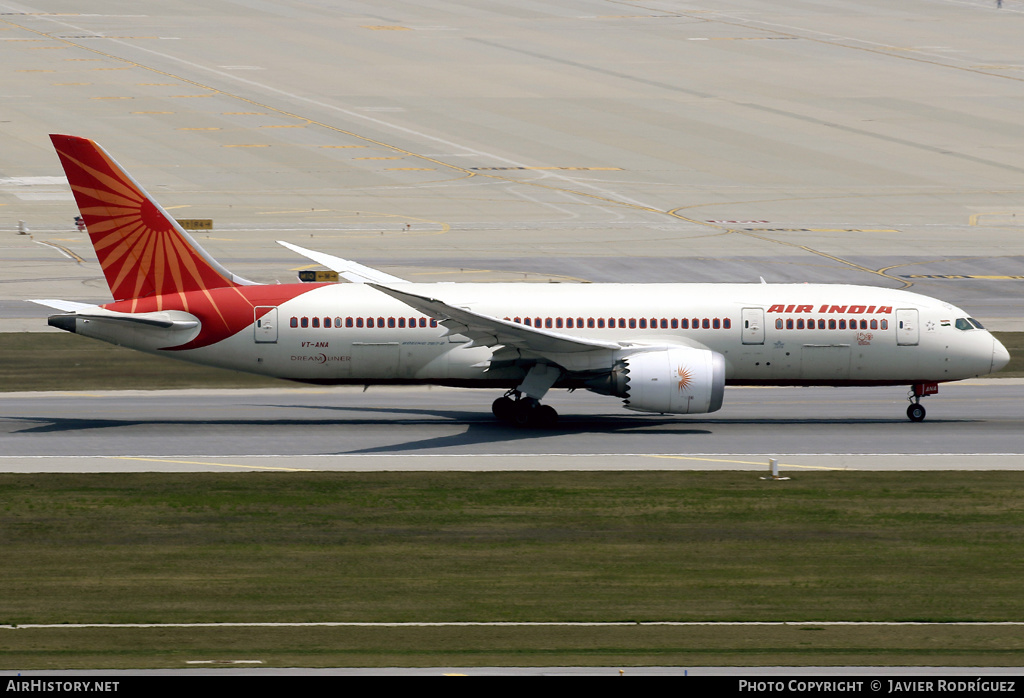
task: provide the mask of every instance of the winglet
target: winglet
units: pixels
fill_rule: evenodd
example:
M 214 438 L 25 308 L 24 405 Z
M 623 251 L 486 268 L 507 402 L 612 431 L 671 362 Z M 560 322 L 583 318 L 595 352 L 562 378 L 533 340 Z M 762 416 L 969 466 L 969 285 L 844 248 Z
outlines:
M 231 273 L 210 256 L 141 186 L 96 143 L 88 139 L 66 135 L 50 135 L 83 218 L 114 300 L 138 299 L 151 296 L 253 284 Z

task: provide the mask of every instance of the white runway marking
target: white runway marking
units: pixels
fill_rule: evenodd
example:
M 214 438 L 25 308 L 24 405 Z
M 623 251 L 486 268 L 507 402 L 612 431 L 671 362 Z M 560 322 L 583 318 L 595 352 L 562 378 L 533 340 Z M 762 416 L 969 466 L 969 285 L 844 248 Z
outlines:
M 0 456 L 0 472 L 16 473 L 67 472 L 79 473 L 126 472 L 211 472 L 234 470 L 304 472 L 323 471 L 346 472 L 375 472 L 396 471 L 419 472 L 444 471 L 454 472 L 555 471 L 597 472 L 624 471 L 768 471 L 770 458 L 776 458 L 780 471 L 965 471 L 1024 470 L 1024 453 L 832 454 L 775 454 L 623 453 L 586 454 L 542 453 L 503 454 L 493 453 L 469 454 L 378 454 L 250 455 L 68 455 Z
M 798 627 L 817 626 L 1023 626 L 1024 622 L 1006 621 L 983 622 L 979 621 L 950 622 L 860 621 L 745 621 L 725 622 L 705 621 L 683 622 L 676 621 L 614 622 L 464 622 L 264 622 L 182 623 L 113 623 L 0 625 L 0 629 L 16 630 L 23 629 L 89 628 L 199 628 L 258 627 L 492 627 L 608 627 L 631 626 L 793 626 Z

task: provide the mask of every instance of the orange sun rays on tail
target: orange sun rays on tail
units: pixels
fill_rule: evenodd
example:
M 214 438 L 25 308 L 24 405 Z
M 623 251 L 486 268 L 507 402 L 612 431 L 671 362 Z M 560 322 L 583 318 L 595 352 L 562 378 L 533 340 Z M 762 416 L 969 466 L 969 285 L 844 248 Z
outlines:
M 187 235 L 105 151 L 89 139 L 54 134 L 51 139 L 60 158 L 114 299 L 126 300 L 239 285 L 226 276 L 196 250 Z

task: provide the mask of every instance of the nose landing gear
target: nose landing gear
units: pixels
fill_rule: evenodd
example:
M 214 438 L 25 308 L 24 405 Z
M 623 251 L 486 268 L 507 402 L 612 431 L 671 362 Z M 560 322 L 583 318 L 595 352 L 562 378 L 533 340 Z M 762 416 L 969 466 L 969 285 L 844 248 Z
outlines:
M 918 383 L 913 385 L 912 389 L 908 394 L 908 398 L 911 403 L 907 410 L 907 415 L 910 420 L 914 422 L 920 422 L 925 419 L 926 413 L 924 406 L 920 404 L 922 397 L 929 395 L 937 394 L 938 390 L 938 383 Z

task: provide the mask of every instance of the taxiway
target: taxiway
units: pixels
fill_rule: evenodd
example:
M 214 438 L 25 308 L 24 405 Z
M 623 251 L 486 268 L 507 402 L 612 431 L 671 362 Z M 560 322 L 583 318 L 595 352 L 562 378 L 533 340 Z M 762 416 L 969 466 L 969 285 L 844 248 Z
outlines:
M 778 459 L 781 470 L 821 469 L 978 470 L 1024 468 L 1019 434 L 1024 426 L 1024 380 L 981 380 L 943 386 L 940 395 L 928 399 L 929 419 L 919 424 L 907 422 L 899 388 L 729 388 L 721 412 L 690 417 L 648 415 L 622 410 L 618 400 L 585 393 L 557 391 L 549 402 L 563 415 L 556 429 L 519 429 L 497 422 L 489 412 L 489 392 L 438 388 L 311 389 L 0 394 L 0 471 L 30 472 L 289 470 L 767 470 L 769 457 Z

